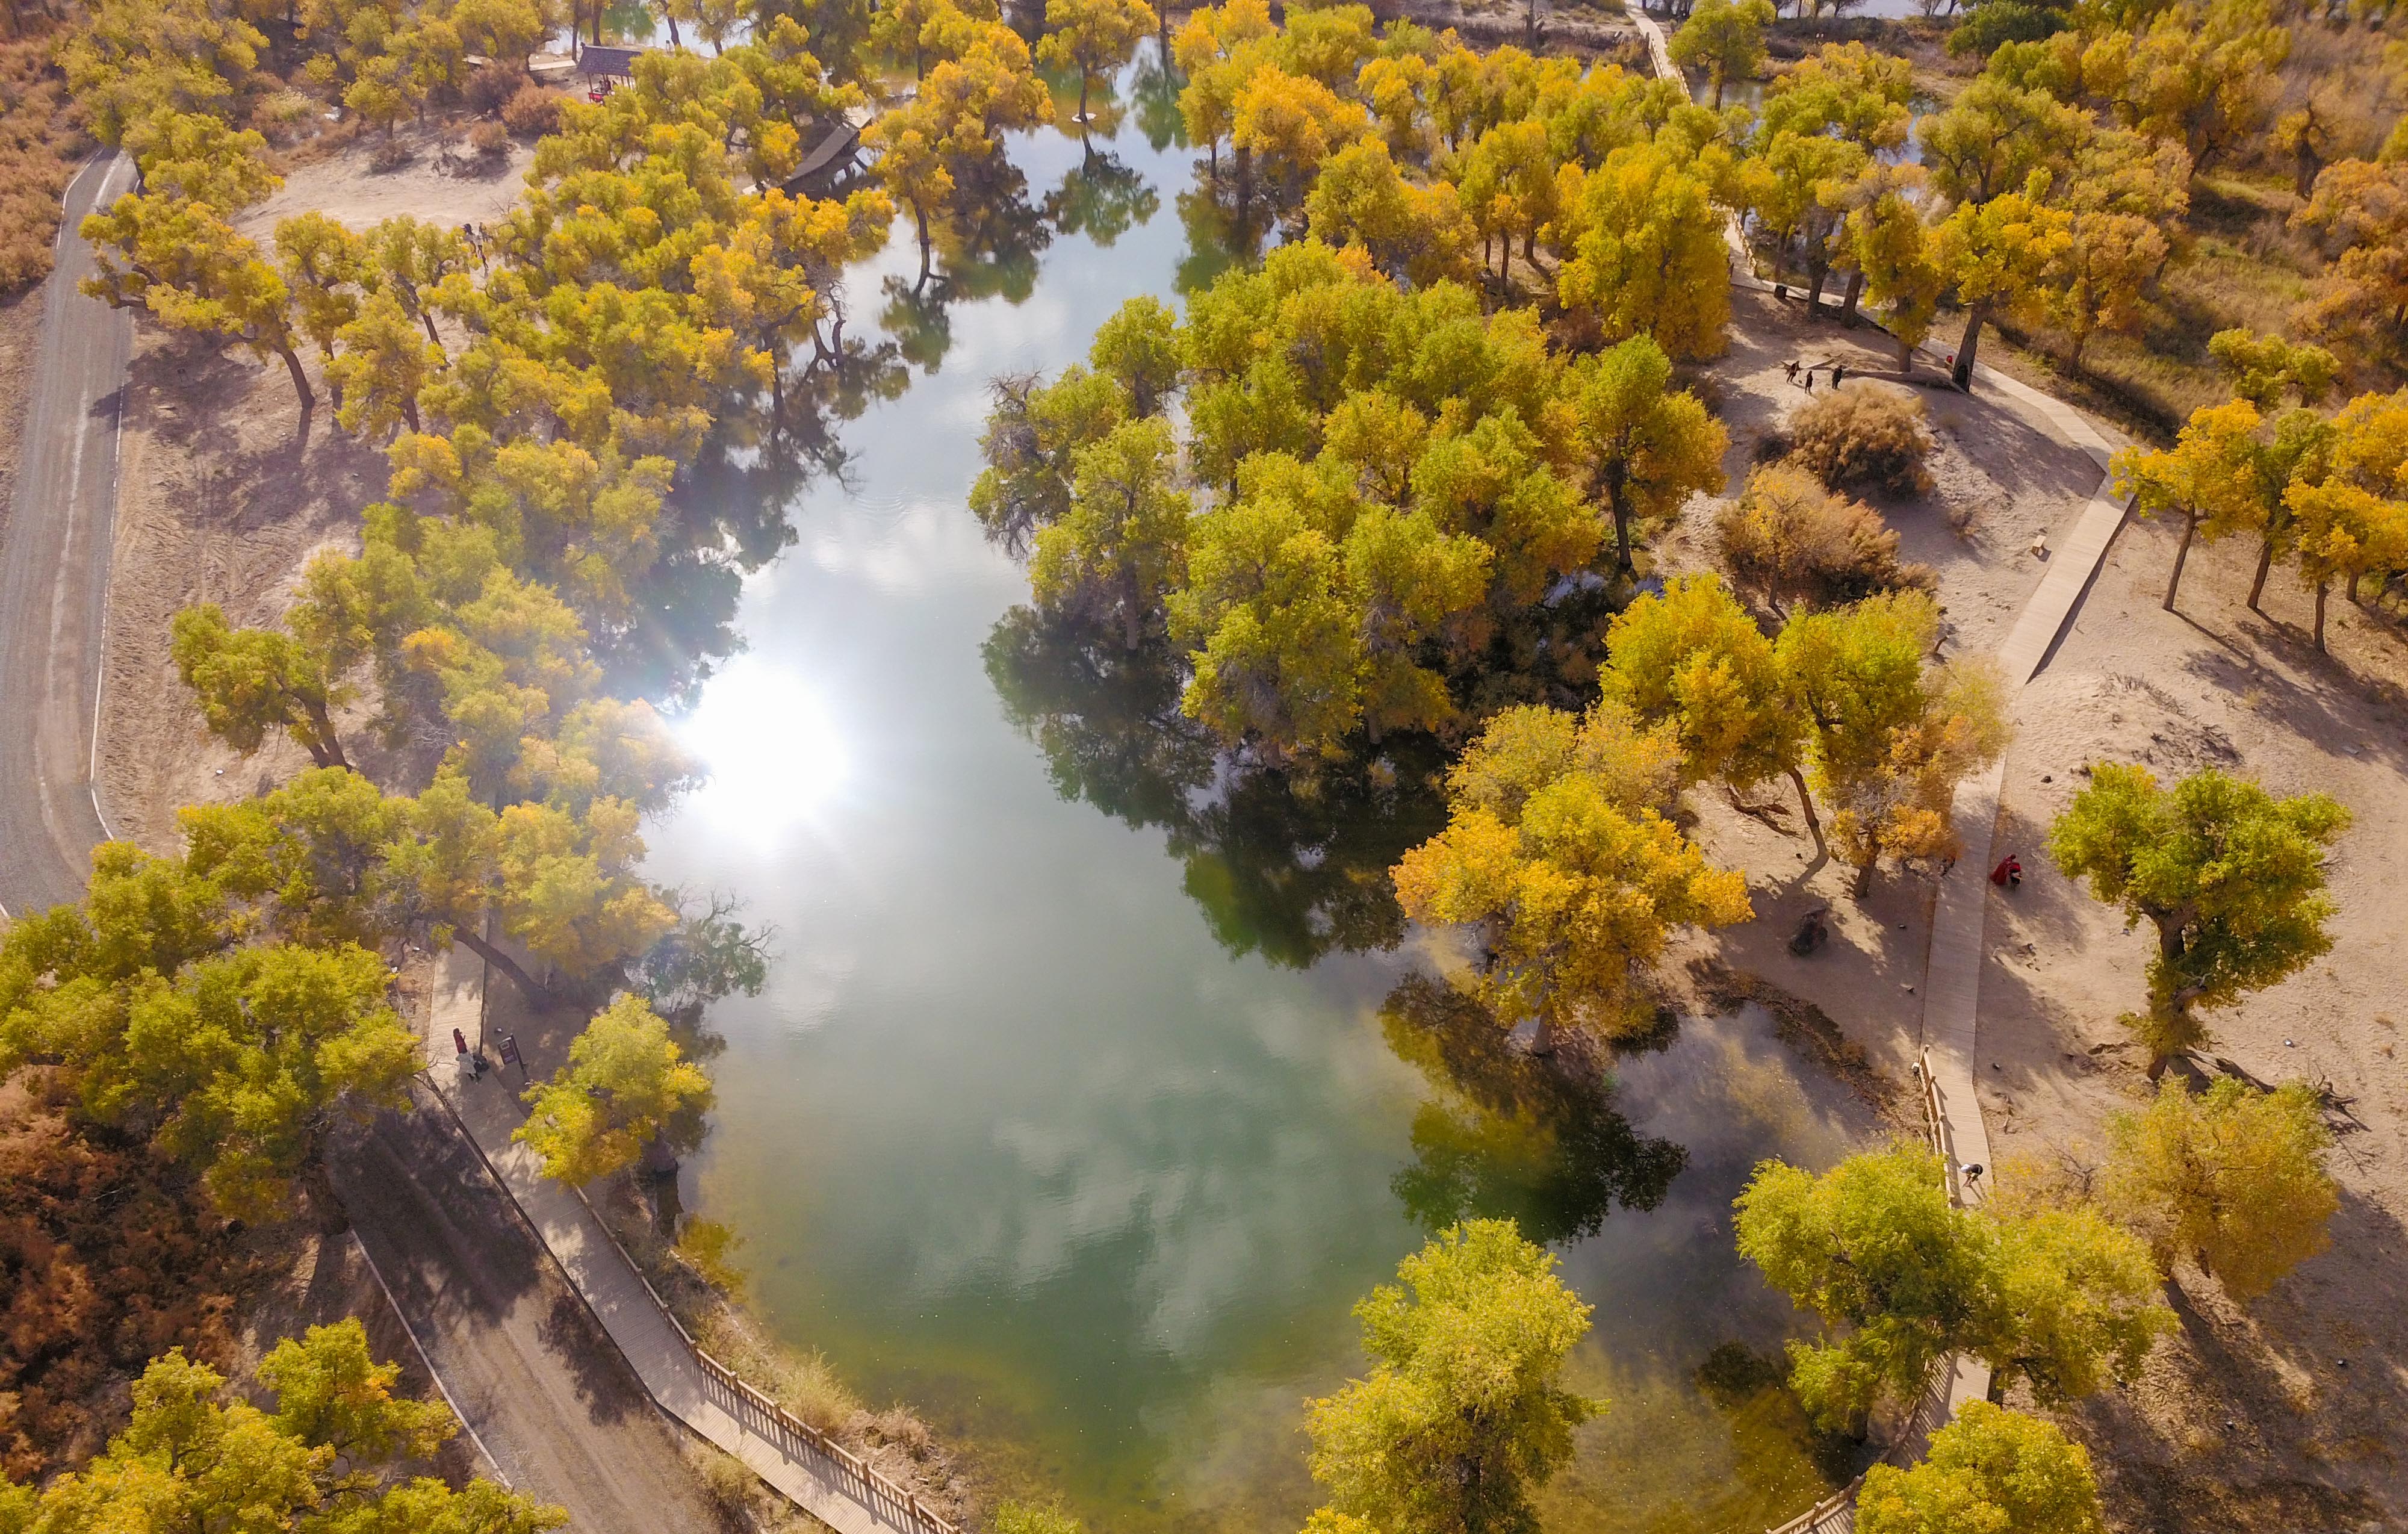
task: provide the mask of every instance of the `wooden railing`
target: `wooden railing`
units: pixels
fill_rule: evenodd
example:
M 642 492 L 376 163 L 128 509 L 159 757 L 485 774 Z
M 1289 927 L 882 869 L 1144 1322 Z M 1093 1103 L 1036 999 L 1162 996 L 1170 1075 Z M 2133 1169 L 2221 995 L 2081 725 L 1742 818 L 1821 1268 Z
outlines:
M 1864 1478 L 1860 1475 L 1847 1485 L 1768 1534 L 1829 1534 L 1853 1528 L 1855 1504 Z
M 892 1525 L 930 1534 L 959 1534 L 955 1527 L 930 1511 L 915 1493 L 902 1486 L 819 1429 L 803 1421 L 703 1348 L 660 1295 L 581 1188 L 571 1188 L 705 1375 L 721 1392 L 721 1404 L 741 1423 L 794 1457 L 824 1459 L 838 1489 Z
M 900 1485 L 817 1428 L 802 1421 L 702 1347 L 663 1298 L 581 1188 L 570 1188 L 708 1381 L 731 1416 L 795 1458 L 820 1461 L 813 1469 L 843 1494 L 888 1524 L 919 1534 L 959 1534 L 957 1527 L 930 1510 L 915 1493 Z M 541 1228 L 526 1211 L 449 1098 L 433 1081 L 431 1072 L 420 1072 L 420 1078 L 441 1105 L 494 1184 L 541 1242 Z M 563 1266 L 562 1276 L 591 1313 L 593 1306 Z M 608 1326 L 595 1312 L 595 1323 L 608 1337 Z
M 1927 1139 L 1942 1164 L 1944 1184 L 1952 1204 L 1962 1207 L 1971 1202 L 1955 1150 L 1953 1137 L 1942 1108 L 1929 1050 L 1927 1046 L 1914 1068 Z

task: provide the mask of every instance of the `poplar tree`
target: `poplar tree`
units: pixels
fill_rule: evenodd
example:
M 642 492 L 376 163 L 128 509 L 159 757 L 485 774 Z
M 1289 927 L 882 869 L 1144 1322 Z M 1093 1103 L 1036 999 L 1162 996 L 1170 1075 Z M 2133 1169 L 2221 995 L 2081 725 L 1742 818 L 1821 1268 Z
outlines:
M 2206 768 L 2165 790 L 2145 767 L 2101 762 L 2090 767 L 2090 781 L 2051 825 L 2051 857 L 2071 877 L 2087 880 L 2093 897 L 2122 909 L 2129 925 L 2149 922 L 2157 944 L 2146 971 L 2147 1011 L 2123 1018 L 2150 1051 L 2149 1076 L 2157 1079 L 2173 1058 L 2203 1044 L 2209 1036 L 2199 1011 L 2232 1005 L 2247 993 L 2278 982 L 2330 950 L 2325 925 L 2335 910 L 2326 888 L 2327 852 L 2351 822 L 2348 810 L 2322 793 L 2278 798 L 2255 782 Z
M 1670 519 L 1693 494 L 1717 492 L 1724 483 L 1720 461 L 1727 446 L 1727 433 L 1691 393 L 1671 388 L 1671 366 L 1663 349 L 1647 337 L 1635 337 L 1576 366 L 1570 380 L 1570 402 L 1578 423 L 1578 452 L 1612 517 L 1619 572 L 1635 579 L 1634 530 L 1638 523 Z
M 1833 832 L 1844 858 L 1856 868 L 1858 897 L 1869 893 L 1880 857 L 1941 859 L 1955 856 L 1958 845 L 1950 817 L 1956 782 L 2004 750 L 2007 728 L 1997 672 L 1982 661 L 1926 667 L 1938 628 L 1937 604 L 1920 591 L 1900 591 L 1792 619 L 1776 642 L 1776 652 L 1810 734 L 1812 781 L 1835 810 Z
M 1720 780 L 1740 793 L 1775 777 L 1787 777 L 1797 791 L 1802 814 L 1819 850 L 1823 845 L 1823 831 L 1803 776 L 1805 729 L 1794 707 L 1772 645 L 1713 574 L 1676 579 L 1659 595 L 1643 595 L 1614 619 L 1608 635 L 1608 663 L 1599 680 L 1606 696 L 1624 702 L 1642 722 L 1670 724 L 1682 746 L 1684 776 Z
M 1934 1434 L 1925 1458 L 1908 1469 L 1879 1463 L 1869 1469 L 1856 1501 L 1856 1527 L 1863 1534 L 2102 1534 L 2105 1528 L 2087 1451 L 2043 1419 L 1973 1400 Z
M 1669 40 L 1669 50 L 1675 65 L 1702 68 L 1713 89 L 1713 107 L 1721 108 L 1726 85 L 1732 79 L 1753 78 L 1767 57 L 1763 34 L 1777 17 L 1770 0 L 1698 0 L 1686 19 Z
M 568 1061 L 552 1078 L 526 1090 L 529 1117 L 511 1136 L 540 1157 L 546 1176 L 580 1186 L 631 1167 L 659 1146 L 680 1117 L 708 1107 L 711 1084 L 701 1068 L 685 1059 L 665 1024 L 641 998 L 629 994 L 592 1019 L 571 1045 Z
M 1529 1497 L 1571 1458 L 1574 1430 L 1604 1405 L 1567 1391 L 1558 1383 L 1565 1360 L 1588 1331 L 1591 1310 L 1556 1277 L 1555 1256 L 1522 1238 L 1511 1221 L 1472 1221 L 1448 1228 L 1399 1265 L 1398 1285 L 1382 1285 L 1355 1308 L 1374 1366 L 1369 1376 L 1309 1405 L 1310 1468 L 1331 1497 L 1331 1506 L 1313 1515 L 1314 1529 L 1409 1528 L 1437 1534 L 1474 1534 L 1534 1527 Z
M 2163 1264 L 2186 1255 L 2241 1302 L 2261 1297 L 2298 1265 L 2329 1245 L 2328 1226 L 2339 1205 L 2338 1187 L 2324 1163 L 2333 1140 L 2316 1092 L 2302 1082 L 2262 1092 L 2228 1076 L 2197 1097 L 2180 1082 L 2165 1082 L 2148 1108 L 2111 1115 L 2108 1125 L 2110 1151 L 2102 1191 L 2106 1203 L 2151 1241 Z
M 1640 989 L 1643 973 L 1679 925 L 1720 926 L 1746 920 L 1752 911 L 1742 874 L 1715 867 L 1665 816 L 1680 766 L 1680 748 L 1670 725 L 1643 728 L 1623 705 L 1608 701 L 1579 716 L 1535 706 L 1508 710 L 1492 718 L 1449 775 L 1450 817 L 1447 828 L 1406 855 L 1394 871 L 1398 897 L 1410 918 L 1430 924 L 1469 925 L 1480 931 L 1484 957 L 1477 989 L 1501 1023 L 1537 1022 L 1542 1053 L 1561 1027 L 1588 1028 L 1608 1036 L 1641 1028 L 1652 1014 Z

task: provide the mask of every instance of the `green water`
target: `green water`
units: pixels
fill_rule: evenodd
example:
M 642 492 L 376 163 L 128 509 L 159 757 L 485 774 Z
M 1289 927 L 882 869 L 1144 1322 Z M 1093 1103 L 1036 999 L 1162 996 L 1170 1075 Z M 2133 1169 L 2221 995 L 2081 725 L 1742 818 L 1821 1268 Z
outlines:
M 706 685 L 686 730 L 717 776 L 651 839 L 658 877 L 740 892 L 780 936 L 767 993 L 717 1008 L 719 1099 L 707 1146 L 689 1165 L 688 1201 L 739 1232 L 756 1309 L 781 1334 L 827 1356 L 872 1399 L 902 1398 L 1003 1475 L 1054 1486 L 1097 1529 L 1294 1529 L 1314 1500 L 1302 1463 L 1301 1402 L 1361 1369 L 1349 1308 L 1433 1226 L 1465 1212 L 1509 1213 L 1555 1246 L 1597 1318 L 1574 1383 L 1612 1401 L 1548 1498 L 1551 1529 L 1762 1529 L 1825 1488 L 1794 1413 L 1754 1367 L 1799 1321 L 1730 1252 L 1729 1199 L 1760 1155 L 1828 1164 L 1870 1130 L 1847 1095 L 1790 1057 L 1759 1015 L 1690 1021 L 1658 1047 L 1614 1062 L 1615 1087 L 1573 1084 L 1513 1054 L 1423 981 L 1437 955 L 1395 912 L 1383 871 L 1439 814 L 1431 757 L 1403 753 L 1303 802 L 1274 782 L 1229 782 L 1210 749 L 1175 724 L 1168 677 L 1075 647 L 1012 616 L 1025 580 L 965 511 L 991 376 L 1064 365 L 1119 301 L 1211 269 L 1181 216 L 1194 155 L 1150 144 L 1133 112 L 1082 183 L 1080 144 L 1051 134 L 1014 146 L 1031 206 L 1054 205 L 1051 242 L 989 261 L 937 297 L 889 303 L 919 267 L 908 236 L 850 281 L 855 335 L 907 342 L 909 383 L 834 433 L 849 461 L 789 505 L 794 546 L 745 582 L 735 622 L 749 646 Z

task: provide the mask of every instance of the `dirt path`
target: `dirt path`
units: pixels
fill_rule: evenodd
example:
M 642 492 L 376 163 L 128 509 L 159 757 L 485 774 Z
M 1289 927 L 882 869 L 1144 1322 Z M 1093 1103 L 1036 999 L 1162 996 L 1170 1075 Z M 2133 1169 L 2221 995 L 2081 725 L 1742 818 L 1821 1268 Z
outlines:
M 90 849 L 105 835 L 91 781 L 92 737 L 103 645 L 115 491 L 117 438 L 133 331 L 132 316 L 79 294 L 76 284 L 94 270 L 91 250 L 73 231 L 85 214 L 126 183 L 131 164 L 114 156 L 89 165 L 68 188 L 56 267 L 48 280 L 39 350 L 6 533 L 0 539 L 0 905 L 14 913 L 74 899 L 81 888 Z

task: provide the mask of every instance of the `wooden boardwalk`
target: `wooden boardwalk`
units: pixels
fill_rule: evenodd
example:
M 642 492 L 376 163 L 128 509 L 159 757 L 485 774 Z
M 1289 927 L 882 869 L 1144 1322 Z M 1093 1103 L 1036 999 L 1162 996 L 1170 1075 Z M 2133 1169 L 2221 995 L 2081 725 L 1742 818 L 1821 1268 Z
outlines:
M 662 1411 L 747 1465 L 791 1501 L 841 1534 L 958 1534 L 910 1493 L 784 1410 L 703 1349 L 669 1311 L 581 1194 L 543 1175 L 535 1154 L 509 1138 L 525 1117 L 516 1080 L 498 1068 L 481 1081 L 462 1084 L 448 1064 L 432 1072 L 438 1095 L 491 1175 L 516 1205 Z M 481 1038 L 478 1022 L 486 981 L 480 962 L 456 947 L 445 956 L 428 1020 L 429 1056 L 449 1059 L 451 1028 Z

